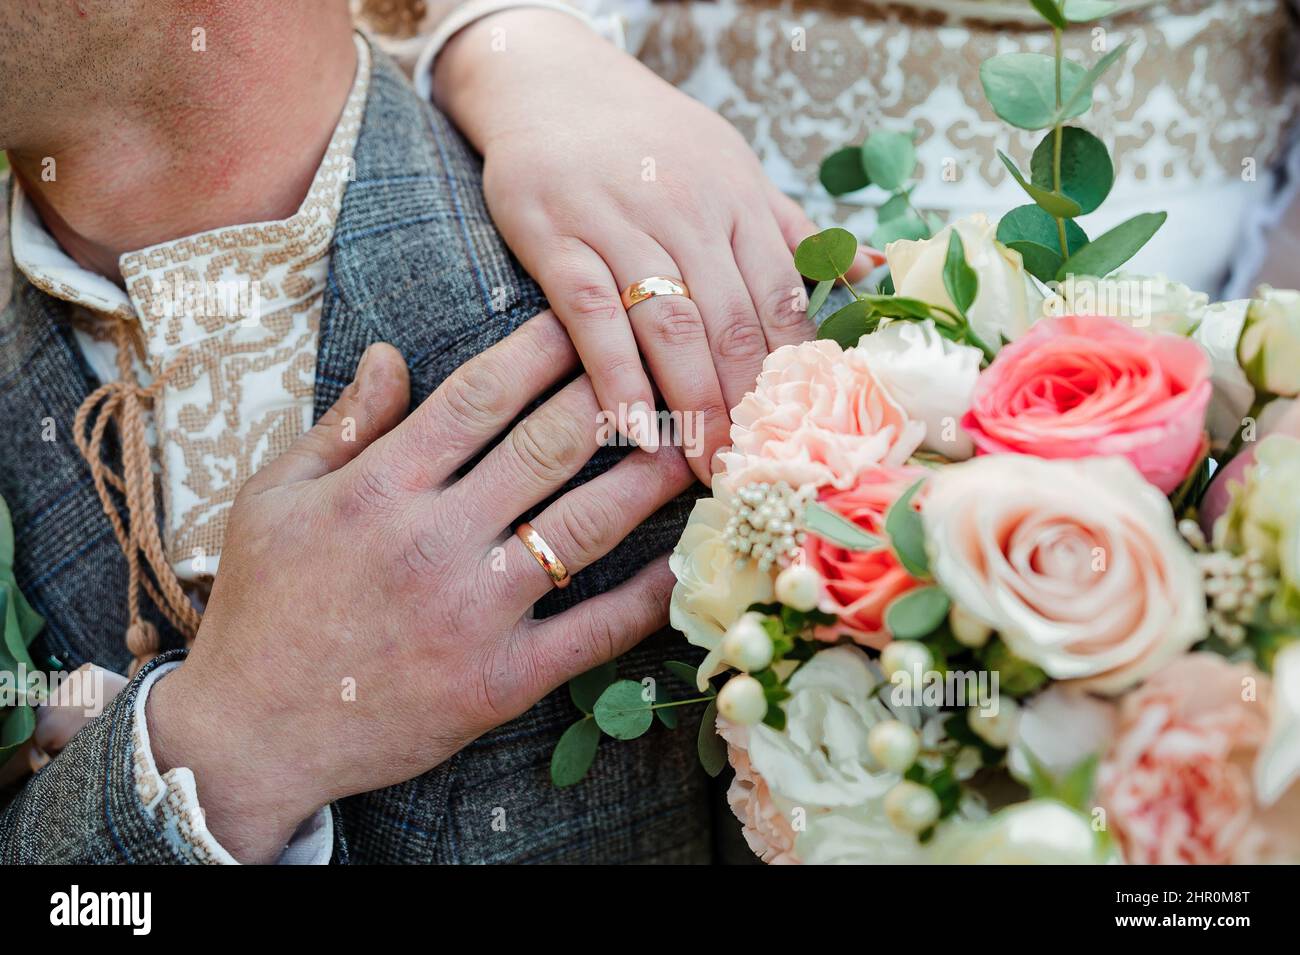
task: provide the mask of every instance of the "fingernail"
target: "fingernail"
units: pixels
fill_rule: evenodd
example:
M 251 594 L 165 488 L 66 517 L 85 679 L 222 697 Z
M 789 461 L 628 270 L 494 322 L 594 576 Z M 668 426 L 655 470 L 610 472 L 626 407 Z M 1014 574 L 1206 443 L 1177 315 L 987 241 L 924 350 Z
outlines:
M 636 401 L 629 410 L 629 430 L 633 439 L 640 448 L 649 451 L 657 450 L 659 446 L 659 436 L 655 424 L 653 411 L 645 401 Z

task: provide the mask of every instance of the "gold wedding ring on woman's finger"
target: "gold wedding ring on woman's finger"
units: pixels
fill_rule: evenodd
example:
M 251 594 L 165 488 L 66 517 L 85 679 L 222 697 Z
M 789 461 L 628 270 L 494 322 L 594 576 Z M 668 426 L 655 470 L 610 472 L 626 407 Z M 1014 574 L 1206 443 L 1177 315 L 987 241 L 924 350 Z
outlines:
M 690 299 L 689 291 L 682 280 L 666 276 L 653 276 L 630 284 L 621 294 L 622 305 L 625 311 L 640 302 L 660 295 L 675 295 Z
M 521 522 L 515 532 L 524 545 L 551 579 L 556 589 L 562 589 L 569 584 L 570 576 L 564 564 L 555 552 L 529 522 Z

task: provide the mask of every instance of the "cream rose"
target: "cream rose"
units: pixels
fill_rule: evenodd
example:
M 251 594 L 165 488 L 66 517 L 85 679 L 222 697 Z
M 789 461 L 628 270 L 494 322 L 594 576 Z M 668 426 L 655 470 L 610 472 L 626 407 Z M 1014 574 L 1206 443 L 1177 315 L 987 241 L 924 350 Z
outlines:
M 1249 379 L 1259 390 L 1284 397 L 1300 395 L 1300 291 L 1275 289 L 1263 285 L 1250 306 L 1238 346 L 1239 360 Z
M 1211 359 L 1212 396 L 1208 407 L 1206 424 L 1215 450 L 1226 449 L 1248 414 L 1255 399 L 1255 390 L 1238 361 L 1238 348 L 1250 303 L 1249 299 L 1214 304 L 1208 308 L 1191 337 L 1204 349 Z
M 940 470 L 929 480 L 921 508 L 932 572 L 957 605 L 998 632 L 1012 652 L 1058 680 L 1072 680 L 1100 692 L 1117 694 L 1185 651 L 1205 634 L 1205 606 L 1201 575 L 1178 534 L 1166 499 L 1123 458 L 1091 458 L 1069 461 L 1000 454 L 981 457 Z
M 715 482 L 715 496 L 698 500 L 668 562 L 677 580 L 670 599 L 670 625 L 684 635 L 691 644 L 709 651 L 698 671 L 701 691 L 708 678 L 722 670 L 721 643 L 726 630 L 737 621 L 751 604 L 771 602 L 774 591 L 774 572 L 760 571 L 752 561 L 738 561 L 724 540 L 724 531 L 734 508 L 724 482 Z
M 1162 275 L 1151 276 L 1120 272 L 1104 278 L 1070 275 L 1064 282 L 1058 283 L 1043 305 L 1044 313 L 1051 316 L 1082 315 L 1111 317 L 1125 322 L 1134 328 L 1154 332 L 1170 332 L 1187 336 L 1200 325 L 1210 304 L 1208 294 L 1194 291 L 1184 284 L 1171 281 Z
M 1042 798 L 1012 805 L 981 821 L 955 823 L 936 840 L 933 859 L 940 864 L 1024 865 L 1029 864 L 1068 865 L 1105 864 L 1113 859 L 1087 817 L 1061 803 Z
M 919 299 L 933 305 L 953 309 L 954 305 L 944 286 L 943 274 L 951 233 L 955 229 L 961 238 L 968 263 L 979 278 L 977 296 L 968 311 L 968 317 L 976 333 L 993 351 L 999 348 L 1003 337 L 1013 341 L 1040 316 L 1043 296 L 1024 269 L 1022 256 L 995 241 L 996 225 L 983 214 L 976 214 L 950 224 L 930 239 L 896 241 L 887 245 L 885 252 L 896 293 L 901 296 Z
M 927 428 L 921 448 L 943 455 L 951 460 L 963 460 L 973 455 L 974 445 L 959 423 L 970 406 L 972 393 L 979 375 L 982 356 L 978 349 L 949 341 L 939 334 L 932 320 L 922 322 L 898 321 L 860 339 L 856 348 L 868 355 L 868 363 L 878 379 L 912 419 L 923 422 Z
M 878 465 L 895 466 L 903 464 L 925 438 L 925 423 L 912 420 L 873 370 L 868 353 L 858 348 L 842 349 L 835 341 L 821 340 L 780 347 L 767 357 L 755 387 L 732 412 L 732 450 L 721 454 L 727 477 L 736 488 L 747 483 L 786 481 L 791 487 L 832 485 L 841 488 L 852 485 L 859 474 Z

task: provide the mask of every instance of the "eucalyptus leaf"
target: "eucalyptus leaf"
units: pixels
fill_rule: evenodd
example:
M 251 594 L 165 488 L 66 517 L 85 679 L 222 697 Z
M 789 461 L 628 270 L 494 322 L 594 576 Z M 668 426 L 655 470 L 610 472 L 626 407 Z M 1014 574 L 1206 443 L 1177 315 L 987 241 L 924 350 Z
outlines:
M 620 680 L 608 687 L 601 695 L 592 709 L 595 721 L 603 732 L 617 739 L 626 740 L 634 739 L 644 734 L 650 727 L 653 721 L 651 705 L 642 698 L 643 688 L 640 683 L 630 680 Z
M 1005 214 L 999 223 L 996 235 L 997 241 L 1009 246 L 1014 242 L 1027 241 L 1045 246 L 1059 255 L 1062 253 L 1056 220 L 1045 210 L 1035 204 L 1028 204 L 1016 208 Z M 1070 254 L 1082 248 L 1089 240 L 1082 228 L 1072 220 L 1065 219 L 1066 238 Z
M 717 709 L 716 700 L 711 700 L 703 713 L 697 736 L 697 752 L 702 767 L 709 776 L 716 777 L 721 773 L 727 762 L 727 750 L 725 741 L 718 734 L 716 730 Z
M 978 279 L 976 273 L 967 263 L 963 242 L 956 228 L 951 230 L 943 274 L 943 280 L 946 291 L 960 314 L 964 317 L 974 301 L 978 292 Z
M 11 515 L 8 507 L 2 496 L 0 496 L 0 574 L 12 572 L 12 568 L 14 560 L 14 538 Z
M 1118 4 L 1109 0 L 1064 0 L 1064 15 L 1066 20 L 1073 23 L 1084 23 L 1103 18 L 1114 13 L 1119 9 Z
M 1161 227 L 1168 217 L 1165 212 L 1140 214 L 1122 223 L 1106 233 L 1094 239 L 1064 262 L 1058 271 L 1057 280 L 1064 280 L 1069 274 L 1105 277 L 1133 257 Z
M 904 568 L 914 577 L 923 578 L 929 575 L 928 557 L 924 545 L 924 532 L 920 515 L 911 507 L 911 501 L 924 482 L 924 477 L 912 485 L 889 509 L 886 516 L 885 529 L 895 554 Z
M 655 687 L 655 703 L 661 707 L 654 710 L 654 714 L 668 729 L 675 729 L 678 724 L 678 712 L 676 708 L 662 705 L 673 702 L 661 683 L 657 681 Z
M 998 156 L 1020 186 L 1036 203 L 1052 216 L 1060 218 L 1073 218 L 1081 213 L 1081 208 L 1074 200 L 1036 185 L 1026 180 L 1012 159 L 999 149 Z
M 805 238 L 798 246 L 795 253 L 795 265 L 801 274 L 815 281 L 832 281 L 847 273 L 852 266 L 858 249 L 857 239 L 849 232 L 840 228 L 831 228 Z
M 1101 140 L 1085 130 L 1075 127 L 1063 127 L 1062 133 L 1061 170 L 1061 193 L 1076 203 L 1080 209 L 1076 215 L 1085 215 L 1097 209 L 1109 194 L 1114 182 L 1114 169 L 1108 150 Z M 1031 162 L 1031 181 L 1035 185 L 1049 191 L 1054 189 L 1055 130 L 1047 134 L 1034 151 Z
M 864 295 L 861 299 L 876 312 L 884 316 L 892 318 L 903 318 L 921 320 L 932 317 L 932 309 L 930 305 L 918 299 L 890 294 L 880 294 L 878 295 Z
M 1093 91 L 1096 82 L 1118 59 L 1128 48 L 1130 43 L 1126 42 L 1108 53 L 1089 69 L 1084 74 L 1076 86 L 1063 94 L 1063 102 L 1056 121 L 1052 125 L 1082 114 L 1091 108 Z
M 938 586 L 927 586 L 908 591 L 892 601 L 886 609 L 884 623 L 895 639 L 920 639 L 927 636 L 943 624 L 950 608 L 950 601 L 946 593 Z
M 1068 28 L 1068 23 L 1056 0 L 1029 0 L 1035 9 L 1049 24 L 1058 29 L 1064 29 Z
M 928 238 L 931 234 L 931 228 L 916 215 L 909 212 L 908 214 L 879 223 L 869 239 L 875 248 L 883 248 L 893 242 L 901 240 L 918 240 Z
M 913 214 L 911 209 L 909 195 L 905 192 L 900 192 L 893 195 L 877 209 L 877 221 L 882 224 L 907 215 Z
M 882 188 L 891 191 L 900 188 L 909 180 L 916 166 L 915 143 L 910 135 L 888 130 L 871 134 L 863 145 L 861 150 L 862 164 L 871 181 Z
M 823 539 L 853 551 L 871 551 L 878 550 L 886 546 L 886 542 L 883 538 L 865 531 L 855 523 L 826 506 L 814 501 L 806 505 L 803 516 L 804 527 L 809 532 Z
M 675 660 L 665 661 L 664 666 L 673 676 L 691 688 L 696 688 L 697 682 L 698 668 L 690 664 Z
M 861 146 L 849 146 L 838 150 L 826 157 L 820 166 L 819 177 L 822 184 L 831 195 L 838 196 L 860 190 L 871 184 L 871 180 L 865 171 Z
M 592 713 L 596 702 L 605 689 L 616 680 L 618 675 L 617 666 L 614 661 L 609 661 L 595 668 L 569 680 L 568 685 L 570 696 L 575 706 L 584 713 Z
M 1053 281 L 1064 260 L 1060 253 L 1054 249 L 1029 240 L 1015 240 L 1003 243 L 1008 248 L 1020 254 L 1026 272 L 1045 283 Z
M 851 348 L 857 345 L 858 341 L 863 335 L 873 331 L 878 324 L 878 318 L 874 318 L 871 306 L 864 300 L 854 300 L 835 312 L 820 324 L 815 337 L 820 340 L 828 339 L 835 341 L 843 348 Z
M 1069 108 L 1058 111 L 1056 104 L 1056 62 L 1053 56 L 1035 53 L 1005 53 L 984 61 L 980 68 L 981 81 L 986 95 L 996 114 L 1005 121 L 1018 128 L 1034 130 L 1049 128 L 1064 120 L 1085 113 L 1091 104 L 1090 84 L 1084 97 L 1082 87 L 1088 72 L 1079 65 L 1067 60 L 1062 62 L 1061 85 L 1063 102 L 1071 104 Z
M 825 303 L 837 280 L 825 280 L 817 283 L 809 297 L 807 311 L 808 319 L 813 320 Z
M 25 702 L 0 711 L 0 765 L 16 749 L 28 741 L 35 730 L 35 717 L 33 708 Z
M 553 785 L 562 788 L 576 784 L 586 776 L 596 755 L 601 731 L 591 718 L 583 718 L 571 725 L 560 738 L 552 754 L 550 772 Z

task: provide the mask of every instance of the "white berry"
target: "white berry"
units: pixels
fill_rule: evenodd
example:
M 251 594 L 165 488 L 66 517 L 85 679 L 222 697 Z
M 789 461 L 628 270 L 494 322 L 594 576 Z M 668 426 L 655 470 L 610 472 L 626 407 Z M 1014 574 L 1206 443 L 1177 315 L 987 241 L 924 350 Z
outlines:
M 759 723 L 766 715 L 767 705 L 763 687 L 755 678 L 745 674 L 741 674 L 731 678 L 720 690 L 717 697 L 717 709 L 722 716 L 734 723 L 741 725 L 751 725 Z
M 751 611 L 745 614 L 728 629 L 721 642 L 722 657 L 727 663 L 745 672 L 754 672 L 764 669 L 771 663 L 774 650 L 773 642 L 763 625 L 763 616 Z
M 939 819 L 940 805 L 937 797 L 931 789 L 910 781 L 902 781 L 885 794 L 884 805 L 886 816 L 895 827 L 905 832 L 920 833 L 934 824 Z
M 868 733 L 867 743 L 870 754 L 881 767 L 890 772 L 900 774 L 906 772 L 915 762 L 919 751 L 920 741 L 917 733 L 902 722 L 895 720 L 888 720 L 875 724 Z

